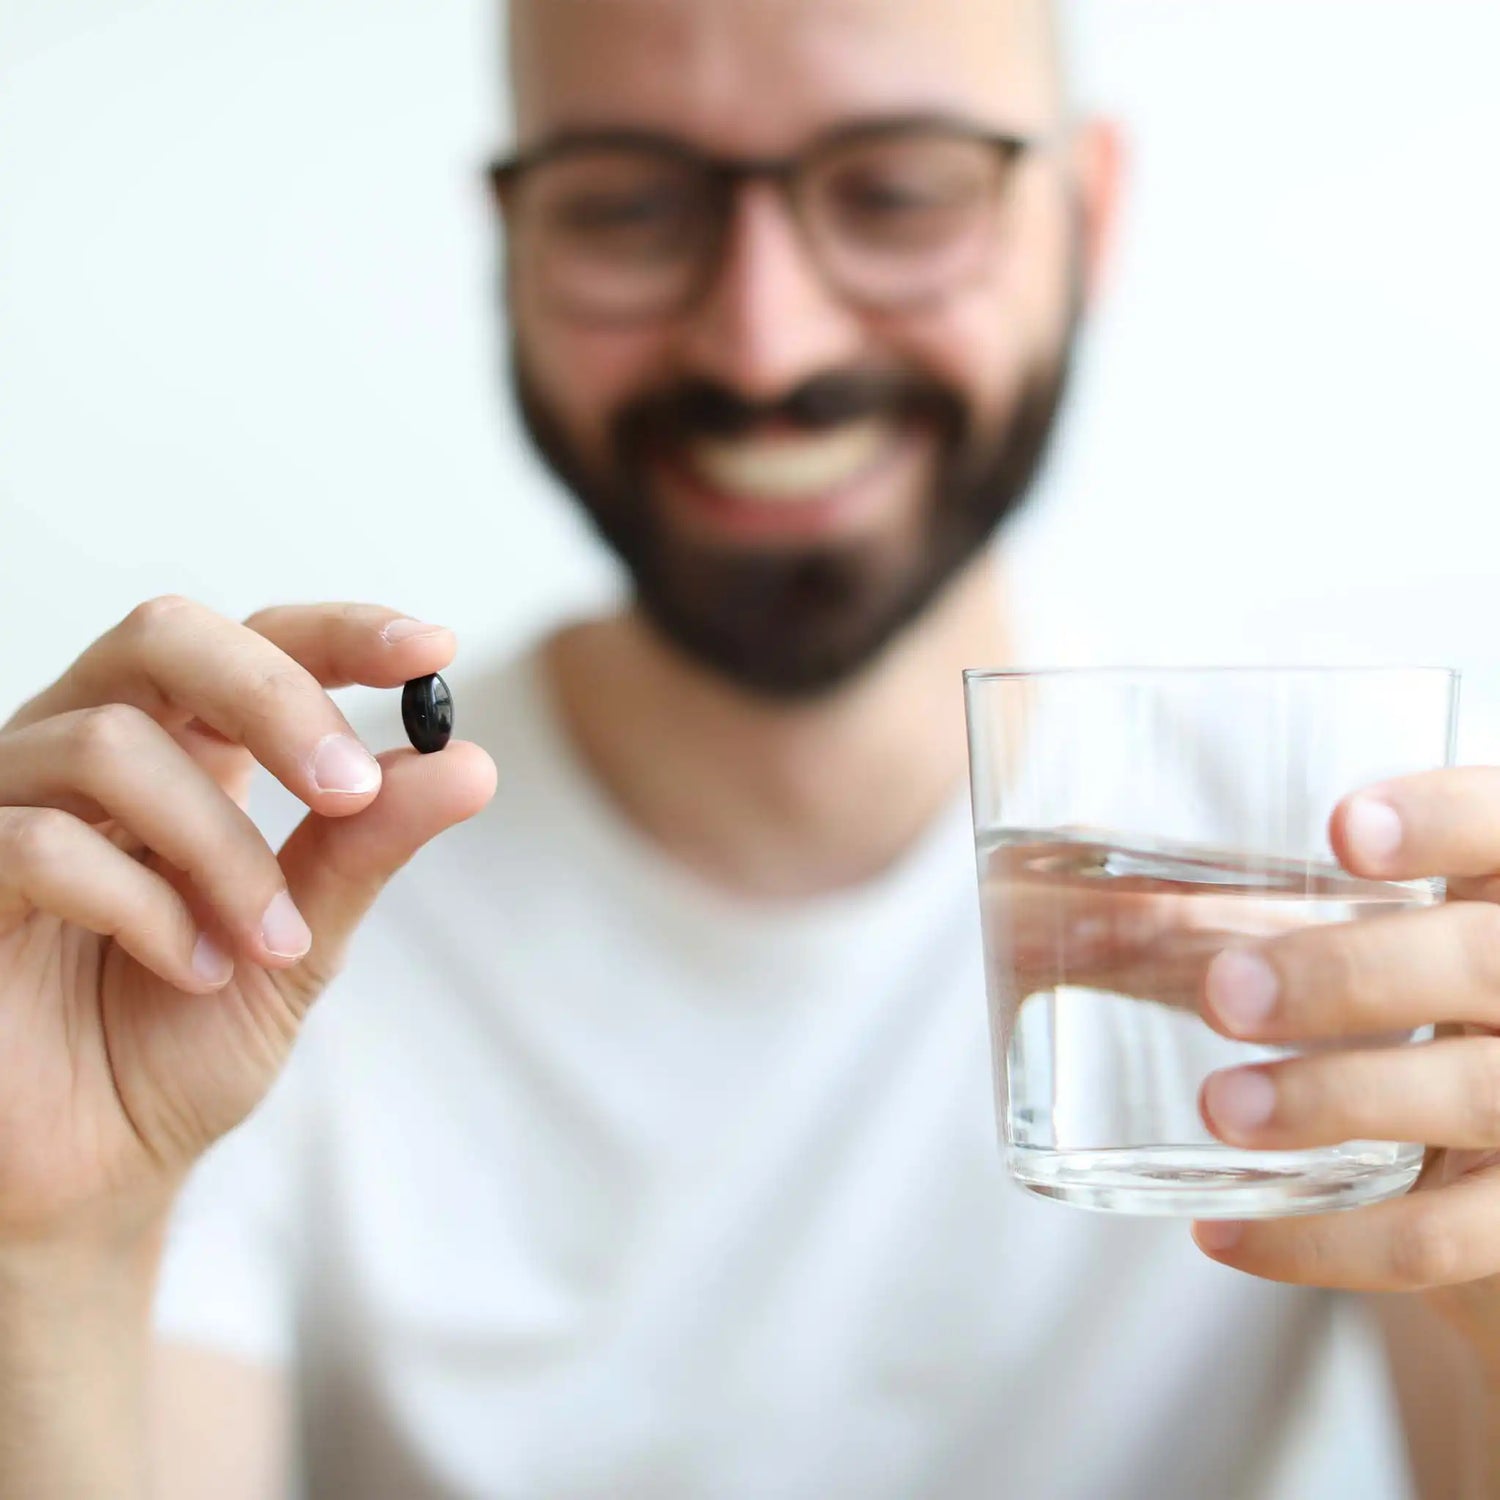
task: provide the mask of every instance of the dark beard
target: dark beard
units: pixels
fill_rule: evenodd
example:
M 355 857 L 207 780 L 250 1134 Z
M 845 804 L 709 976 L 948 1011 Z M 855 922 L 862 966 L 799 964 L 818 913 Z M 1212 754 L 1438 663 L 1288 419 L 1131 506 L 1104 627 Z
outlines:
M 779 701 L 825 694 L 860 672 L 912 623 L 1021 508 L 1040 468 L 1066 391 L 1079 318 L 1077 297 L 1055 356 L 1029 372 L 1003 432 L 982 442 L 972 434 L 967 407 L 954 391 L 922 375 L 850 369 L 816 376 L 771 406 L 758 406 L 713 383 L 697 381 L 645 396 L 622 410 L 611 431 L 612 478 L 589 472 L 552 408 L 530 379 L 521 350 L 512 346 L 513 376 L 522 417 L 541 456 L 578 498 L 595 527 L 629 570 L 642 612 L 667 639 L 696 661 L 754 694 Z M 695 436 L 732 434 L 774 419 L 807 431 L 873 416 L 935 432 L 941 457 L 932 502 L 922 520 L 922 534 L 900 558 L 883 557 L 868 544 L 815 547 L 798 551 L 738 553 L 683 541 L 663 529 L 646 485 L 647 459 Z

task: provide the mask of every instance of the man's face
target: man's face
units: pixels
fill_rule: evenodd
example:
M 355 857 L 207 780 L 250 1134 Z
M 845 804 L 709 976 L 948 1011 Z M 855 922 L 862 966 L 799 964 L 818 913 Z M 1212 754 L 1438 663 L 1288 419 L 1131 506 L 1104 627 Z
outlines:
M 756 178 L 737 187 L 717 255 L 691 299 L 620 319 L 545 294 L 546 267 L 514 249 L 528 229 L 514 205 L 509 285 L 516 379 L 523 412 L 537 444 L 630 570 L 644 613 L 678 648 L 746 689 L 779 698 L 827 691 L 865 667 L 977 552 L 1025 493 L 1057 411 L 1085 273 L 1081 207 L 1065 157 L 1045 150 L 1021 156 L 1007 171 L 979 252 L 972 245 L 957 275 L 929 277 L 920 299 L 852 299 L 813 252 L 777 185 Z M 513 0 L 513 69 L 521 148 L 581 131 L 637 131 L 733 160 L 787 158 L 843 129 L 939 115 L 1028 138 L 1055 132 L 1061 108 L 1046 5 L 1039 0 Z

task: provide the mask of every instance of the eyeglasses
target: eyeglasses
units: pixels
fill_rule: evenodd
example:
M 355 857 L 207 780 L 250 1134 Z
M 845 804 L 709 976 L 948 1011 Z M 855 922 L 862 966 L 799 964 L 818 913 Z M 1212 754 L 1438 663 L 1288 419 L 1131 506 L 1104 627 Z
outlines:
M 780 189 L 814 263 L 830 288 L 853 304 L 878 309 L 909 307 L 932 299 L 982 272 L 995 248 L 1008 187 L 1023 156 L 1046 145 L 1044 138 L 992 133 L 964 122 L 903 120 L 851 126 L 823 137 L 795 157 L 737 160 L 705 155 L 670 138 L 634 131 L 586 132 L 562 137 L 492 166 L 491 181 L 507 217 L 510 250 L 517 278 L 564 312 L 589 320 L 619 322 L 667 316 L 687 310 L 706 291 L 723 257 L 740 184 L 762 178 Z

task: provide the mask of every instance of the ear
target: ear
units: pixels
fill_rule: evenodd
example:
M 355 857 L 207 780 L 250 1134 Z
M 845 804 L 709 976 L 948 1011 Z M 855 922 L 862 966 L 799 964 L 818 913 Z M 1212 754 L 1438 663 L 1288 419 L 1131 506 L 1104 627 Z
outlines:
M 503 159 L 487 163 L 484 174 L 486 191 L 492 205 L 502 216 L 506 215 L 511 203 L 514 187 L 514 170 L 511 164 Z
M 1127 157 L 1123 130 L 1117 121 L 1096 117 L 1083 120 L 1074 132 L 1070 149 L 1082 223 L 1085 296 L 1091 303 L 1099 293 L 1113 251 Z

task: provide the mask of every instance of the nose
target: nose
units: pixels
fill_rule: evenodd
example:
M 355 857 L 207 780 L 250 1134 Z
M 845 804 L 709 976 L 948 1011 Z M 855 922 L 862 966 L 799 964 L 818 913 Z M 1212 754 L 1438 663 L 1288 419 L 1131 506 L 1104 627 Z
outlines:
M 695 375 L 716 379 L 750 401 L 774 401 L 811 376 L 847 362 L 858 352 L 862 330 L 857 313 L 841 302 L 823 280 L 780 193 L 769 182 L 753 181 L 740 188 L 727 230 L 727 239 L 715 279 L 684 325 L 684 357 Z

